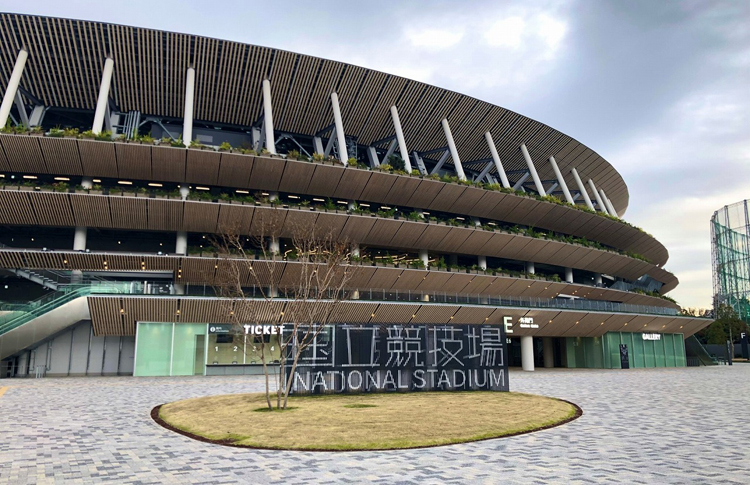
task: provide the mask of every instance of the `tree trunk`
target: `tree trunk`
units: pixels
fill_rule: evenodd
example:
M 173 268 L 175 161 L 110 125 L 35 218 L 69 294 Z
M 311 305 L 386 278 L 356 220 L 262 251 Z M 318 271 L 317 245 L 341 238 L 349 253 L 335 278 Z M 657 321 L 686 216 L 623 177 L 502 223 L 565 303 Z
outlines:
M 288 397 L 292 386 L 294 373 L 296 369 L 298 362 L 299 356 L 300 358 L 301 352 L 305 349 L 300 349 L 295 352 L 295 357 L 292 366 L 290 370 L 290 378 L 287 382 L 284 388 L 284 398 L 283 409 L 287 408 Z

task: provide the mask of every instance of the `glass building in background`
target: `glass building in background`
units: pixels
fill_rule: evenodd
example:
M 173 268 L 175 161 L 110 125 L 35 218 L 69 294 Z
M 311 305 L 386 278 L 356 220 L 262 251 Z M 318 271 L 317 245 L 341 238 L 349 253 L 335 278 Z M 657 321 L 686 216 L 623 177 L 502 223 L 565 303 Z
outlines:
M 748 212 L 748 199 L 733 204 L 725 206 L 714 213 L 711 219 L 712 260 L 714 295 L 714 307 L 723 304 L 730 305 L 745 322 L 750 321 L 750 302 L 748 298 L 750 291 L 750 246 L 748 242 L 750 238 L 750 220 Z

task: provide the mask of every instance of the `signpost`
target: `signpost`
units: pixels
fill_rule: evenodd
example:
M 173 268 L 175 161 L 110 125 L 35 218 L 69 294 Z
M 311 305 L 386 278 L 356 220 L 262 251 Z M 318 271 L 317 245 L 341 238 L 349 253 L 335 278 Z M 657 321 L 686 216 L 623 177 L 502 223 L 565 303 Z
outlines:
M 509 391 L 508 376 L 507 349 L 505 325 L 368 325 L 328 325 L 305 350 L 293 375 L 289 365 L 285 366 L 286 378 L 292 380 L 292 393 L 301 394 L 394 391 L 484 390 Z

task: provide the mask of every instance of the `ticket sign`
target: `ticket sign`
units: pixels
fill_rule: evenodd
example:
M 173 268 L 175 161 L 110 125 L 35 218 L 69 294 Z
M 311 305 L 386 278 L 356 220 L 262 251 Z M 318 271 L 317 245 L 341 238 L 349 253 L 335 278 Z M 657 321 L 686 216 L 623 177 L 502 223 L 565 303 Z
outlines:
M 292 379 L 292 392 L 299 394 L 393 391 L 485 390 L 508 391 L 507 354 L 505 325 L 337 325 L 326 327 L 304 351 L 299 364 L 292 376 L 290 366 L 286 366 L 287 379 Z

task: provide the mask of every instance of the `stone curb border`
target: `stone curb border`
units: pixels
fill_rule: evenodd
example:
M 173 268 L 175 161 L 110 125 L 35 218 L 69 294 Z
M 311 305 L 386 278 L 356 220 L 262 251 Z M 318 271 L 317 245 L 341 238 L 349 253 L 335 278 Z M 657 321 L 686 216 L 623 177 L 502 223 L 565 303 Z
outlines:
M 195 440 L 201 442 L 237 448 L 270 451 L 313 452 L 328 452 L 333 453 L 362 452 L 366 451 L 373 452 L 382 452 L 412 449 L 422 449 L 440 447 L 513 437 L 553 428 L 566 424 L 577 419 L 583 415 L 583 410 L 576 404 L 566 400 L 553 398 L 566 403 L 574 407 L 575 411 L 574 415 L 560 422 L 531 430 L 522 431 L 496 437 L 483 438 L 452 443 L 420 446 L 415 446 L 381 449 L 368 449 L 370 448 L 340 450 L 318 449 L 273 448 L 235 444 L 231 439 L 214 440 L 179 429 L 171 425 L 159 417 L 160 408 L 165 404 L 156 405 L 150 412 L 151 418 L 159 425 L 166 429 Z

